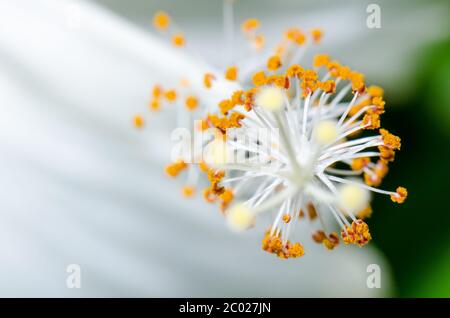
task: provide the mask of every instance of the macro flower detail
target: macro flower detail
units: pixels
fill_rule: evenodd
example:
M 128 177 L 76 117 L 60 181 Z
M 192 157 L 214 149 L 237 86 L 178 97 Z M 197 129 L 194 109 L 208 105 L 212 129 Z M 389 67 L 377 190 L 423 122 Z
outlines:
M 281 42 L 263 58 L 256 54 L 251 68 L 239 60 L 218 72 L 197 74 L 206 92 L 211 91 L 219 80 L 236 83 L 237 89 L 215 105 L 208 104 L 203 96 L 194 96 L 189 87 L 189 78 L 177 89 L 165 90 L 158 84 L 153 87 L 150 109 L 158 110 L 166 103 L 184 103 L 184 109 L 178 107 L 178 112 L 189 112 L 188 118 L 198 120 L 197 125 L 190 125 L 190 131 L 203 133 L 199 143 L 195 136 L 187 145 L 189 150 L 166 167 L 166 173 L 173 178 L 187 170 L 189 179 L 181 191 L 186 198 L 194 195 L 200 174 L 204 174 L 209 184 L 202 192 L 206 202 L 218 203 L 230 228 L 239 232 L 253 227 L 266 214 L 273 214 L 273 220 L 262 241 L 262 249 L 283 259 L 300 257 L 306 253 L 303 245 L 295 240 L 295 229 L 298 223 L 310 223 L 312 240 L 331 251 L 342 241 L 344 245 L 365 246 L 372 238 L 368 225 L 364 220 L 372 216 L 370 201 L 373 194 L 385 194 L 395 203 L 404 203 L 408 191 L 400 186 L 394 192 L 377 188 L 389 171 L 388 166 L 395 158 L 395 152 L 400 150 L 401 139 L 381 127 L 381 117 L 385 111 L 384 90 L 377 86 L 366 86 L 364 75 L 324 54 L 315 55 L 310 67 L 299 62 L 307 48 L 322 41 L 323 33 L 319 28 L 306 32 L 298 28 L 289 28 L 283 35 Z M 259 32 L 261 25 L 257 19 L 248 19 L 241 24 L 241 32 L 257 49 L 262 49 L 263 35 Z M 165 13 L 158 12 L 154 19 L 155 28 L 164 32 L 170 29 L 170 17 Z M 200 144 L 202 154 L 193 156 L 190 151 L 195 148 Z M 135 119 L 135 127 L 141 127 L 140 121 Z M 330 226 L 329 219 L 334 219 L 334 224 Z M 335 230 L 336 223 L 341 230 Z
M 366 245 L 371 239 L 368 225 L 361 219 L 371 215 L 370 193 L 388 194 L 395 203 L 403 203 L 408 193 L 405 188 L 399 187 L 395 192 L 382 190 L 375 187 L 387 173 L 387 164 L 392 161 L 396 150 L 400 149 L 400 138 L 383 129 L 374 135 L 367 135 L 366 131 L 378 129 L 380 125 L 379 115 L 384 112 L 384 102 L 377 87 L 365 88 L 362 75 L 351 70 L 347 66 L 343 72 L 339 63 L 330 62 L 317 69 L 305 69 L 298 65 L 289 67 L 284 73 L 270 75 L 290 84 L 281 85 L 265 77 L 257 80 L 258 86 L 250 88 L 252 93 L 251 106 L 242 122 L 242 127 L 225 129 L 226 145 L 230 152 L 247 151 L 245 162 L 229 162 L 216 167 L 226 173 L 220 182 L 239 189 L 250 187 L 251 191 L 234 191 L 234 196 L 240 203 L 226 211 L 226 215 L 235 215 L 238 208 L 240 214 L 247 213 L 246 219 L 252 219 L 266 212 L 275 212 L 275 218 L 263 241 L 263 249 L 284 258 L 295 257 L 287 250 L 295 244 L 290 242 L 290 235 L 295 223 L 304 218 L 304 211 L 309 211 L 311 224 L 317 216 L 321 230 L 313 235 L 313 240 L 332 250 L 339 242 L 337 234 L 328 232 L 324 220 L 327 214 L 331 214 L 341 228 L 341 236 L 344 244 Z M 269 142 L 256 134 L 249 133 L 263 129 L 270 134 L 281 136 L 278 143 Z M 230 220 L 229 224 L 237 229 L 250 227 L 250 223 L 245 227 Z M 363 107 L 358 106 L 366 99 L 370 100 Z M 343 101 L 350 92 L 350 101 Z

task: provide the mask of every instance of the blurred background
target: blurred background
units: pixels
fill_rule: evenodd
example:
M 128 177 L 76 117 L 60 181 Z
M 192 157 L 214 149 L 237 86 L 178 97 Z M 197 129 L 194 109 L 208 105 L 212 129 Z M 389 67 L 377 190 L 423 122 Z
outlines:
M 205 204 L 200 198 L 185 201 L 180 194 L 181 185 L 164 177 L 163 166 L 169 160 L 170 132 L 174 127 L 172 113 L 147 115 L 146 131 L 137 132 L 131 125 L 132 115 L 146 110 L 152 84 L 162 81 L 172 82 L 176 72 L 171 65 L 172 52 L 153 30 L 151 17 L 159 9 L 169 12 L 187 37 L 188 47 L 183 59 L 223 69 L 222 0 L 95 0 L 0 0 L 0 296 L 121 297 L 268 297 L 450 297 L 450 217 L 445 203 L 450 177 L 450 26 L 450 6 L 447 0 L 346 1 L 236 0 L 236 26 L 249 17 L 260 18 L 268 42 L 275 42 L 285 28 L 294 25 L 303 28 L 321 27 L 326 35 L 320 49 L 365 74 L 368 82 L 383 86 L 388 109 L 383 118 L 383 126 L 402 138 L 402 147 L 382 187 L 393 190 L 399 183 L 408 188 L 409 196 L 405 204 L 398 207 L 384 197 L 374 197 L 374 215 L 368 220 L 374 240 L 366 249 L 340 247 L 331 253 L 309 242 L 309 233 L 305 233 L 306 256 L 301 259 L 281 261 L 260 250 L 261 231 L 255 230 L 240 236 L 229 232 L 216 209 Z M 382 289 L 369 289 L 366 284 L 367 266 L 374 263 L 382 268 Z M 372 2 L 381 7 L 381 29 L 369 29 L 366 25 L 367 7 Z M 67 288 L 67 267 L 77 263 L 81 269 L 81 289 Z

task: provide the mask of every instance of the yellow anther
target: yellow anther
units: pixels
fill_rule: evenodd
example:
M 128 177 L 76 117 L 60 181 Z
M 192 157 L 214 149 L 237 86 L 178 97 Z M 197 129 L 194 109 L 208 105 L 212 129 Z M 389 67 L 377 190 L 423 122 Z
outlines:
M 230 110 L 234 108 L 235 104 L 230 100 L 222 100 L 219 104 L 219 108 L 222 114 L 227 115 Z
M 395 151 L 385 146 L 379 146 L 378 148 L 380 152 L 380 158 L 385 162 L 390 162 L 394 161 L 395 157 Z
M 298 45 L 301 45 L 305 43 L 306 39 L 305 35 L 304 34 L 300 29 L 296 28 L 289 28 L 285 33 L 285 37 L 289 40 L 293 42 Z
M 163 94 L 163 90 L 161 86 L 159 85 L 154 85 L 152 91 L 152 96 L 157 99 L 158 98 Z
M 406 200 L 408 193 L 406 188 L 402 187 L 399 187 L 396 189 L 396 193 L 391 195 L 391 200 L 394 202 L 398 203 L 402 203 Z
M 258 19 L 252 18 L 250 18 L 246 20 L 241 24 L 241 29 L 243 33 L 247 34 L 257 30 L 260 26 L 260 23 Z
M 381 87 L 373 85 L 369 87 L 368 86 L 367 93 L 372 97 L 383 97 L 384 93 L 384 91 Z
M 244 106 L 246 110 L 246 111 L 250 111 L 252 109 L 254 101 L 254 97 L 257 92 L 257 88 L 253 88 L 251 89 L 250 89 L 245 92 L 245 99 Z
M 303 80 L 301 84 L 301 87 L 303 91 L 302 95 L 305 97 L 315 91 L 318 87 L 318 77 L 317 73 L 313 70 L 306 70 L 304 73 L 302 78 Z
M 323 54 L 319 54 L 314 56 L 313 65 L 315 67 L 320 67 L 327 66 L 330 62 L 330 57 L 327 55 Z
M 236 81 L 238 76 L 238 68 L 236 66 L 232 66 L 227 68 L 225 74 L 225 78 L 230 81 Z
M 304 69 L 299 65 L 297 64 L 293 64 L 295 65 L 292 65 L 287 69 L 286 74 L 287 77 L 296 77 L 300 78 L 302 77 L 304 73 Z
M 272 75 L 266 78 L 266 84 L 272 84 L 277 86 L 280 88 L 288 89 L 290 85 L 290 82 L 288 78 L 282 75 Z
M 321 243 L 326 239 L 326 235 L 324 231 L 320 230 L 319 230 L 314 233 L 313 232 L 312 239 L 317 243 Z
M 259 50 L 263 48 L 265 43 L 265 37 L 263 35 L 259 34 L 257 36 L 256 34 L 252 40 L 252 43 L 255 49 Z
M 162 11 L 158 11 L 154 16 L 153 21 L 154 27 L 160 30 L 165 30 L 169 27 L 170 23 L 170 17 L 167 13 Z
M 175 90 L 173 89 L 169 89 L 171 90 L 167 90 L 164 94 L 164 97 L 170 102 L 174 102 L 176 100 L 177 96 L 177 94 Z
M 172 36 L 172 44 L 175 46 L 180 47 L 184 46 L 186 41 L 184 35 L 181 33 L 177 33 Z
M 267 62 L 267 67 L 269 71 L 274 71 L 281 67 L 282 65 L 280 57 L 276 55 L 274 55 L 269 58 Z
M 232 103 L 236 105 L 243 105 L 244 103 L 243 96 L 244 98 L 244 92 L 242 90 L 238 90 L 233 93 L 231 99 Z
M 332 94 L 336 91 L 336 82 L 333 80 L 327 80 L 327 81 L 319 83 L 319 86 L 325 93 Z
M 334 232 L 330 234 L 329 233 L 328 238 L 325 238 L 322 243 L 328 250 L 333 250 L 339 243 L 339 238 L 337 233 L 335 232 Z
M 155 111 L 159 110 L 161 108 L 161 104 L 159 100 L 157 99 L 152 99 L 149 104 L 150 110 Z
M 204 76 L 204 83 L 205 87 L 209 89 L 210 87 L 211 89 L 212 85 L 213 80 L 216 80 L 216 77 L 211 73 L 206 73 Z
M 266 84 L 267 78 L 266 80 L 266 76 L 264 72 L 265 71 L 259 71 L 254 74 L 252 78 L 253 84 L 256 86 L 260 86 Z
M 365 129 L 378 129 L 380 126 L 380 118 L 378 114 L 366 114 L 363 119 L 362 124 L 364 127 L 365 125 Z
M 245 115 L 241 113 L 237 112 L 235 112 L 230 116 L 229 121 L 230 128 L 231 127 L 236 128 L 240 128 L 241 126 L 241 122 L 245 117 Z
M 193 196 L 195 192 L 195 188 L 191 186 L 184 186 L 182 189 L 182 195 L 187 198 L 187 197 L 191 197 Z
M 303 74 L 303 78 L 304 80 L 317 81 L 318 77 L 318 75 L 316 71 L 312 70 L 306 70 Z
M 352 71 L 351 71 L 350 67 L 346 66 L 341 66 L 339 69 L 339 73 L 338 77 L 344 80 L 348 80 L 350 78 L 351 74 Z
M 305 254 L 303 246 L 299 243 L 298 242 L 291 245 L 289 244 L 288 250 L 287 253 L 287 258 L 297 258 L 302 256 Z
M 199 164 L 199 168 L 202 172 L 207 173 L 211 170 L 209 166 L 203 161 L 202 160 Z
M 367 106 L 371 105 L 371 99 L 369 98 L 365 98 L 360 102 L 352 107 L 349 113 L 350 116 L 352 116 L 354 115 L 364 107 Z
M 302 210 L 300 210 L 299 213 L 299 218 L 304 218 L 305 216 L 305 212 Z
M 271 235 L 269 231 L 267 231 L 262 241 L 262 249 L 267 252 L 272 253 L 276 255 L 282 259 L 295 258 L 300 257 L 304 255 L 304 250 L 303 246 L 299 243 L 292 244 L 288 239 L 284 244 L 279 236 Z
M 210 203 L 212 203 L 216 201 L 217 200 L 217 196 L 213 193 L 210 187 L 209 187 L 203 190 L 203 196 L 206 201 Z
M 165 171 L 170 177 L 174 177 L 178 176 L 180 172 L 187 168 L 187 164 L 182 160 L 179 160 L 166 166 Z
M 185 107 L 189 110 L 193 111 L 194 110 L 198 107 L 198 99 L 194 96 L 188 96 L 185 101 Z
M 345 244 L 353 244 L 358 245 L 361 247 L 367 244 L 371 239 L 371 235 L 369 231 L 368 225 L 362 220 L 358 219 L 358 220 L 353 221 L 351 227 L 346 225 L 346 228 L 341 231 L 341 235 L 343 240 Z
M 357 171 L 361 170 L 362 169 L 368 165 L 371 161 L 370 162 L 370 158 L 366 157 L 361 157 L 363 158 L 356 158 L 352 160 L 351 166 L 352 170 Z
M 361 94 L 364 93 L 365 89 L 365 82 L 364 75 L 360 73 L 356 72 L 351 72 L 349 76 L 350 79 L 352 83 L 352 90 L 353 92 L 357 92 Z
M 371 101 L 373 107 L 368 110 L 367 113 L 372 113 L 379 114 L 379 115 L 384 113 L 385 102 L 382 97 L 373 97 Z
M 230 189 L 225 189 L 223 193 L 219 195 L 219 199 L 221 200 L 221 205 L 220 207 L 223 212 L 229 205 L 233 199 L 234 197 L 233 191 Z
M 290 214 L 284 214 L 282 218 L 285 223 L 289 223 L 291 219 L 291 218 Z
M 307 210 L 308 214 L 310 220 L 313 220 L 317 218 L 317 212 L 314 205 L 311 203 L 310 202 L 307 206 Z
M 137 128 L 142 128 L 144 125 L 144 120 L 142 116 L 140 115 L 135 115 L 133 118 L 133 125 Z
M 340 74 L 340 70 L 341 66 L 339 62 L 335 61 L 332 61 L 327 64 L 327 66 L 328 70 L 332 77 L 338 77 Z
M 389 148 L 395 150 L 399 150 L 401 146 L 401 140 L 398 136 L 392 135 L 394 134 L 389 133 L 389 131 L 385 129 L 381 129 L 379 130 L 382 136 L 384 145 Z
M 374 171 L 377 176 L 381 179 L 384 178 L 387 174 L 389 170 L 388 165 L 382 160 L 378 160 L 374 168 Z
M 313 39 L 314 43 L 320 43 L 321 40 L 323 36 L 323 33 L 321 29 L 316 28 L 316 29 L 311 30 L 311 35 Z

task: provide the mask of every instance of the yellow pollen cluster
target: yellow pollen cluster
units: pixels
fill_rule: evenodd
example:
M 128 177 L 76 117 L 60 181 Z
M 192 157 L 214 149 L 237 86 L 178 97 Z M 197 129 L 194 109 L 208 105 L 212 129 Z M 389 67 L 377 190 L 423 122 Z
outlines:
M 210 87 L 211 89 L 212 85 L 213 80 L 216 80 L 216 76 L 215 78 L 214 74 L 210 73 L 206 73 L 204 76 L 204 80 L 203 80 L 205 87 L 209 89 Z
M 310 202 L 307 206 L 307 210 L 309 219 L 312 220 L 316 219 L 318 215 L 317 216 L 317 212 L 314 205 L 311 203 Z
M 353 106 L 349 113 L 350 117 L 354 115 L 364 107 L 372 105 L 373 107 L 369 108 L 367 112 L 369 114 L 374 113 L 380 115 L 384 112 L 385 105 L 385 101 L 383 100 L 383 96 L 384 92 L 382 88 L 374 85 L 367 88 L 367 96 L 360 101 L 360 102 Z
M 254 74 L 252 78 L 252 81 L 255 86 L 261 86 L 265 84 L 266 82 L 266 76 L 264 72 L 265 71 L 259 71 Z
M 369 157 L 362 157 L 360 158 L 356 158 L 352 160 L 351 166 L 352 170 L 357 171 L 358 171 L 364 168 L 371 162 Z
M 241 127 L 241 122 L 245 117 L 245 115 L 241 113 L 235 111 L 228 116 L 219 117 L 218 115 L 214 115 L 210 114 L 207 117 L 208 126 L 217 128 L 223 135 L 226 135 L 226 130 L 230 128 L 237 128 Z M 229 101 L 227 99 L 227 102 L 221 102 L 228 105 Z
M 353 244 L 357 245 L 361 247 L 367 244 L 371 240 L 371 236 L 368 225 L 363 221 L 359 219 L 352 222 L 351 226 L 346 226 L 346 229 L 341 230 L 341 235 L 343 240 L 346 245 Z
M 170 177 L 177 177 L 181 172 L 187 168 L 187 165 L 183 160 L 179 160 L 166 166 L 165 171 Z
M 391 195 L 391 200 L 394 202 L 398 203 L 402 203 L 406 200 L 408 193 L 406 188 L 402 187 L 398 187 L 396 190 L 396 194 Z
M 313 70 L 305 70 L 304 75 L 303 73 L 301 87 L 303 91 L 303 96 L 305 97 L 310 94 L 314 92 L 318 87 L 318 77 L 317 73 Z
M 379 130 L 383 138 L 384 145 L 389 148 L 395 150 L 400 150 L 401 142 L 400 138 L 392 134 L 390 134 L 388 130 L 384 129 L 381 129 Z
M 191 186 L 184 186 L 182 189 L 182 195 L 187 198 L 193 196 L 195 192 L 195 188 Z
M 331 233 L 327 236 L 325 232 L 320 230 L 314 233 L 312 237 L 315 242 L 323 244 L 328 250 L 331 250 L 338 246 L 339 242 L 339 238 L 336 232 Z
M 167 30 L 170 24 L 170 17 L 167 13 L 162 11 L 158 11 L 154 16 L 153 21 L 154 27 L 160 30 Z
M 263 35 L 259 34 L 258 34 L 251 38 L 251 42 L 255 48 L 255 49 L 260 50 L 264 47 L 265 41 L 265 37 Z
M 177 94 L 175 90 L 173 89 L 169 89 L 171 90 L 167 90 L 164 94 L 165 98 L 170 102 L 174 102 L 176 100 L 177 96 Z
M 184 46 L 186 41 L 184 35 L 181 33 L 177 33 L 172 36 L 172 42 L 174 46 L 180 47 Z
M 380 124 L 381 124 L 379 115 L 377 114 L 366 114 L 363 119 L 362 124 L 364 127 L 365 125 L 365 129 L 376 129 L 380 128 Z
M 227 68 L 225 74 L 225 78 L 230 81 L 236 81 L 238 77 L 238 68 L 236 66 L 232 66 Z
M 303 247 L 299 242 L 292 244 L 288 239 L 284 244 L 279 236 L 271 235 L 269 231 L 267 231 L 262 241 L 262 249 L 267 252 L 277 255 L 280 259 L 297 258 L 303 256 L 305 252 Z
M 287 69 L 286 74 L 287 77 L 296 78 L 294 77 L 301 79 L 304 73 L 304 68 L 297 64 L 293 64 L 295 65 L 292 65 Z
M 285 38 L 290 41 L 298 45 L 302 45 L 304 44 L 306 40 L 306 36 L 305 35 L 300 29 L 296 28 L 291 28 L 285 31 Z
M 234 197 L 233 190 L 224 187 L 220 185 L 221 180 L 225 177 L 225 172 L 220 170 L 215 170 L 209 167 L 203 162 L 200 165 L 200 170 L 205 173 L 206 173 L 210 184 L 203 192 L 203 195 L 206 201 L 212 203 L 218 200 L 220 201 L 220 208 L 223 212 L 227 208 L 232 201 Z
M 265 37 L 261 34 L 257 34 L 256 31 L 260 28 L 260 24 L 259 20 L 252 18 L 244 21 L 241 25 L 241 29 L 242 33 L 246 36 L 248 40 L 252 45 L 255 49 L 259 50 L 264 47 L 265 41 Z
M 152 96 L 149 105 L 150 110 L 154 111 L 158 111 L 161 107 L 163 100 L 161 99 L 165 99 L 167 102 L 172 103 L 176 101 L 177 97 L 177 93 L 175 89 L 172 89 L 164 90 L 161 85 L 155 84 L 152 90 Z
M 173 27 L 171 27 L 171 19 L 168 13 L 167 13 L 163 11 L 159 11 L 157 12 L 156 12 L 153 18 L 153 24 L 156 29 L 164 32 L 169 31 L 169 34 L 171 34 L 171 41 L 173 45 L 177 47 L 181 47 L 185 45 L 186 41 L 184 36 L 182 32 L 176 31 L 172 31 Z
M 332 94 L 336 91 L 336 82 L 333 80 L 327 80 L 327 81 L 319 83 L 319 88 L 323 90 L 325 93 Z
M 133 125 L 137 128 L 142 128 L 144 125 L 144 120 L 142 116 L 140 115 L 135 115 L 133 118 Z
M 282 218 L 285 223 L 289 223 L 291 219 L 291 218 L 290 214 L 284 214 Z
M 382 160 L 378 160 L 374 167 L 369 169 L 368 167 L 364 174 L 364 180 L 367 185 L 372 186 L 379 186 L 381 183 L 383 179 L 387 174 L 389 169 L 387 164 L 385 160 L 381 159 Z
M 313 66 L 319 68 L 319 67 L 323 67 L 328 66 L 329 62 L 330 64 L 330 59 L 329 55 L 323 54 L 317 54 L 319 55 L 315 55 L 313 61 Z
M 185 106 L 188 110 L 192 111 L 196 109 L 197 109 L 199 103 L 197 98 L 194 96 L 188 96 L 185 101 Z
M 321 29 L 316 28 L 316 29 L 311 30 L 311 33 L 314 43 L 320 43 L 321 40 L 323 36 L 323 33 Z
M 275 55 L 269 58 L 267 62 L 267 67 L 269 71 L 275 71 L 282 66 L 281 60 L 279 56 Z
M 252 18 L 250 18 L 246 20 L 241 24 L 241 29 L 244 34 L 250 33 L 255 31 L 260 28 L 260 23 L 258 19 Z

